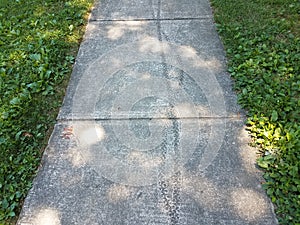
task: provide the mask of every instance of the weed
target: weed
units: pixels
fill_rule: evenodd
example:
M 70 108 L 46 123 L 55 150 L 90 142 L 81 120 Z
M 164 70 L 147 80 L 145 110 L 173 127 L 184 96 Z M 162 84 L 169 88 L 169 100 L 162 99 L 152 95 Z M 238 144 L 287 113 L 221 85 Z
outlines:
M 0 167 L 0 223 L 7 223 L 16 219 L 25 196 L 31 185 L 32 180 L 35 175 L 48 134 L 55 121 L 56 115 L 63 96 L 67 81 L 71 72 L 71 68 L 79 42 L 83 34 L 83 27 L 86 22 L 86 15 L 92 4 L 92 0 L 63 0 L 59 1 L 49 0 L 19 0 L 17 1 L 1 1 L 0 14 L 0 96 L 0 152 L 1 156 Z
M 253 138 L 254 143 L 260 150 L 260 156 L 257 161 L 259 166 L 264 169 L 264 177 L 266 181 L 263 185 L 276 207 L 276 211 L 280 224 L 300 224 L 300 120 L 300 13 L 300 2 L 296 0 L 277 0 L 253 1 L 231 0 L 227 1 L 221 0 L 212 0 L 217 26 L 225 46 L 229 60 L 229 72 L 235 80 L 235 88 L 238 94 L 239 103 L 248 111 L 248 128 Z

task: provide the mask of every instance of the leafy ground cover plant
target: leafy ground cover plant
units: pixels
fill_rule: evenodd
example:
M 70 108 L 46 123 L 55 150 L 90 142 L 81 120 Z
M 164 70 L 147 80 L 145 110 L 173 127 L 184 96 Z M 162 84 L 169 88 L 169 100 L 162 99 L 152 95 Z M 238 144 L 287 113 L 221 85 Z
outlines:
M 263 185 L 275 206 L 276 213 L 280 224 L 300 225 L 300 91 L 300 2 L 296 0 L 256 0 L 252 1 L 236 0 L 212 0 L 217 27 L 223 41 L 229 60 L 229 71 L 234 80 L 239 102 L 248 111 L 248 128 L 253 138 L 253 144 L 258 147 L 260 152 L 257 163 L 264 171 L 265 182 Z
M 40 161 L 41 154 L 50 131 L 53 126 L 57 112 L 62 100 L 79 42 L 83 34 L 83 28 L 87 20 L 86 15 L 94 0 L 1 0 L 0 6 L 0 137 L 0 224 L 9 224 L 15 221 L 25 196 L 30 187 Z

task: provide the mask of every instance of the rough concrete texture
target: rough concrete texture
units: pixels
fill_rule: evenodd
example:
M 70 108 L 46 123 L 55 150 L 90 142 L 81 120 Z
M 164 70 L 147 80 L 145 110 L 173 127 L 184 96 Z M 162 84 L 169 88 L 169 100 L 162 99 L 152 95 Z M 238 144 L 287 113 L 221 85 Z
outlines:
M 69 87 L 54 130 L 43 158 L 41 168 L 25 201 L 18 225 L 46 225 L 92 224 L 107 225 L 159 224 L 178 225 L 252 225 L 273 225 L 277 223 L 271 204 L 261 187 L 262 178 L 255 166 L 255 150 L 248 147 L 249 140 L 244 128 L 244 114 L 236 102 L 236 96 L 232 90 L 232 82 L 226 71 L 226 61 L 223 49 L 214 26 L 211 9 L 207 0 L 176 1 L 172 0 L 124 0 L 118 1 L 104 0 L 96 3 L 77 57 Z

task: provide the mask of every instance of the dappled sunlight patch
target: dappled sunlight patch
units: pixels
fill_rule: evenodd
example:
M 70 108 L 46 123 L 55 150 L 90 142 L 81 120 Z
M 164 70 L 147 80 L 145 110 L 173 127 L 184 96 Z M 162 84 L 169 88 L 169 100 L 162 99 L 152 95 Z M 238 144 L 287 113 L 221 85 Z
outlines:
M 190 46 L 180 46 L 179 49 L 179 53 L 181 53 L 181 57 L 182 56 L 186 58 L 195 58 L 197 57 L 197 53 L 196 49 Z
M 143 38 L 139 41 L 139 50 L 140 52 L 153 53 L 167 53 L 170 49 L 170 45 L 169 47 L 168 43 L 161 42 L 157 39 L 153 37 L 149 36 L 147 36 Z
M 138 165 L 138 166 L 148 170 L 154 169 L 163 163 L 163 159 L 160 157 L 151 157 L 146 153 L 139 151 L 133 151 L 128 155 L 127 160 L 129 164 L 131 164 L 130 163 Z
M 257 156 L 255 149 L 251 148 L 248 143 L 250 142 L 250 138 L 246 130 L 245 125 L 244 127 L 240 129 L 238 137 L 238 143 L 240 147 L 240 149 L 239 154 L 244 168 L 249 172 L 257 172 L 257 170 L 255 167 L 256 160 Z
M 79 167 L 85 165 L 86 162 L 88 157 L 82 157 L 81 153 L 75 148 L 71 148 L 69 151 L 67 156 L 69 161 L 72 163 L 72 166 L 77 167 Z
M 96 29 L 99 33 L 99 29 L 101 32 L 102 29 L 100 29 L 99 28 L 98 24 L 93 23 L 89 23 L 87 27 L 89 28 L 87 30 L 91 35 Z M 85 38 L 87 37 L 82 37 Z
M 33 15 L 37 18 L 41 17 L 42 16 L 43 16 L 46 12 L 47 14 L 46 9 L 47 4 L 43 4 L 45 5 L 38 5 L 34 11 Z
M 211 70 L 216 70 L 214 69 L 220 70 L 222 67 L 223 66 L 221 61 L 213 57 L 210 57 L 208 61 L 208 59 L 203 59 L 198 56 L 199 54 L 197 51 L 197 50 L 190 46 L 180 46 L 178 49 L 178 54 L 180 55 L 187 60 L 190 60 L 191 64 L 195 67 L 199 67 L 199 68 L 203 67 L 204 68 L 208 68 Z
M 123 65 L 123 61 L 120 59 L 116 57 L 113 57 L 110 62 L 111 64 L 112 65 L 114 66 L 112 67 L 121 67 Z
M 121 202 L 126 200 L 130 197 L 132 190 L 128 187 L 123 185 L 117 184 L 115 184 L 109 188 L 107 192 L 108 198 L 108 200 L 112 203 L 116 203 Z
M 220 60 L 219 60 L 215 58 L 210 58 L 210 59 L 205 61 L 206 64 L 209 68 L 214 69 L 221 69 L 223 66 Z
M 201 117 L 213 117 L 218 115 L 212 115 L 212 113 L 209 107 L 210 106 L 199 105 L 195 105 L 197 106 L 194 106 L 196 111 L 198 112 L 200 118 Z
M 164 127 L 168 127 L 172 126 L 173 121 L 171 120 L 173 119 L 165 118 L 160 118 L 157 122 L 160 126 Z M 159 114 L 157 114 L 156 117 L 159 118 Z M 167 113 L 167 112 L 168 111 L 164 112 Z M 164 116 L 164 113 L 163 114 Z
M 151 75 L 150 73 L 144 73 L 141 75 L 141 79 L 144 80 L 150 80 L 152 76 Z
M 122 37 L 126 32 L 135 31 L 141 31 L 147 24 L 147 22 L 143 21 L 120 21 L 113 23 L 113 24 L 106 27 L 108 31 L 107 32 L 107 37 L 112 40 L 116 40 Z
M 205 61 L 201 58 L 198 57 L 197 52 L 193 47 L 189 46 L 179 46 L 177 50 L 177 54 L 179 55 L 185 60 L 191 64 L 195 67 L 199 67 L 199 68 L 203 67 L 207 67 L 207 65 Z
M 182 89 L 181 88 L 180 82 L 177 80 L 170 80 L 168 83 L 171 89 L 178 90 Z
M 40 209 L 36 214 L 33 221 L 33 225 L 61 225 L 60 216 L 60 214 L 58 210 L 51 208 L 42 208 L 44 209 Z
M 79 140 L 83 146 L 90 146 L 104 140 L 106 136 L 104 128 L 98 124 L 84 124 L 84 123 L 80 125 L 74 125 L 74 132 L 76 136 Z
M 184 117 L 197 117 L 198 115 L 198 114 L 195 108 L 194 104 L 190 103 L 186 103 L 182 102 L 183 103 L 176 104 L 173 109 L 173 110 L 175 117 L 179 118 Z
M 265 215 L 267 209 L 267 205 L 266 201 L 261 194 L 253 190 L 249 189 L 242 188 L 238 188 L 238 189 L 233 190 L 231 194 L 231 203 L 238 214 L 241 218 L 251 221 L 254 221 L 259 218 Z
M 182 188 L 184 192 L 193 198 L 201 205 L 206 207 L 207 208 L 212 210 L 217 207 L 217 206 L 221 200 L 220 193 L 221 193 L 219 189 L 210 181 L 207 178 L 194 175 L 188 172 L 185 172 L 183 177 L 182 180 Z

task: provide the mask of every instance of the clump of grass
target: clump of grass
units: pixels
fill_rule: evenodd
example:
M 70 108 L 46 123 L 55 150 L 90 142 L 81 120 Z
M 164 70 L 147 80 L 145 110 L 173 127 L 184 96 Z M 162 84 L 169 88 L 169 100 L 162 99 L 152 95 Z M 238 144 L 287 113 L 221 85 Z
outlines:
M 224 43 L 229 61 L 229 72 L 235 80 L 235 88 L 238 94 L 239 103 L 248 111 L 248 128 L 253 138 L 253 144 L 260 149 L 260 156 L 257 164 L 264 169 L 264 177 L 266 181 L 263 185 L 276 207 L 276 211 L 280 224 L 300 224 L 300 120 L 300 2 L 296 0 L 258 0 L 254 1 L 232 0 L 212 0 L 212 5 L 215 11 L 215 18 L 219 32 Z
M 12 224 L 19 212 L 22 202 L 28 191 L 39 164 L 41 155 L 51 128 L 54 124 L 58 109 L 61 103 L 79 42 L 83 34 L 83 28 L 87 20 L 87 12 L 91 7 L 93 0 L 16 0 L 6 1 L 2 0 L 0 4 L 0 111 L 0 204 L 0 224 Z

